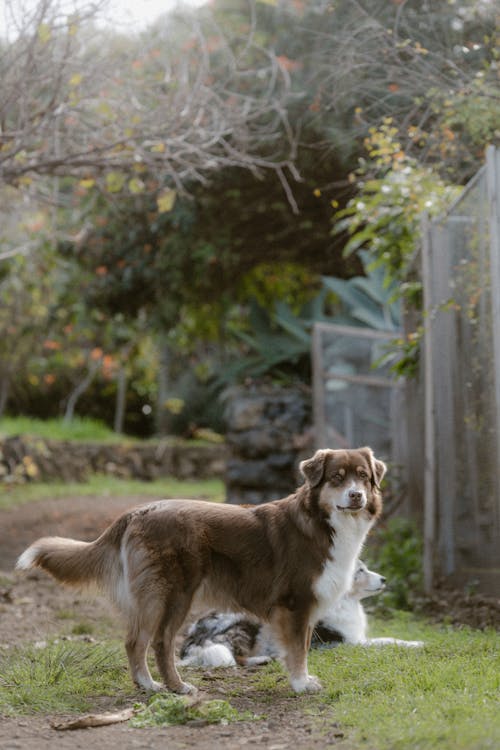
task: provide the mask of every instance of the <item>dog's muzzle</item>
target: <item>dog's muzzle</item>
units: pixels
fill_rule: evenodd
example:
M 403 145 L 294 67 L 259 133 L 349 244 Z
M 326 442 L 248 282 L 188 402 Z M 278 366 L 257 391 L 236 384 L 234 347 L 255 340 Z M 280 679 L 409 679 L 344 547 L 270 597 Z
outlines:
M 356 489 L 351 489 L 346 492 L 344 498 L 346 501 L 346 505 L 337 505 L 337 509 L 342 511 L 349 512 L 356 512 L 362 510 L 366 505 L 367 501 L 366 496 L 364 492 Z

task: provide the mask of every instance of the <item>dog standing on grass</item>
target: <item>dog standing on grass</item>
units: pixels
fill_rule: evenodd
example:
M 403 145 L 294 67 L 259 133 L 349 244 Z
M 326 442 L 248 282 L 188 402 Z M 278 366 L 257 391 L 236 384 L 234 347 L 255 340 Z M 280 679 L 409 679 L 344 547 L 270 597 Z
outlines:
M 175 665 L 175 637 L 194 603 L 224 611 L 243 611 L 268 624 L 283 652 L 293 691 L 318 691 L 321 686 L 317 678 L 308 674 L 307 657 L 314 626 L 350 588 L 363 541 L 382 511 L 380 484 L 387 468 L 383 462 L 375 458 L 371 449 L 366 447 L 355 450 L 320 450 L 299 465 L 305 481 L 290 497 L 254 507 L 223 505 L 191 500 L 166 500 L 144 505 L 120 516 L 96 541 L 88 543 L 60 537 L 40 538 L 18 558 L 18 569 L 42 568 L 64 583 L 78 585 L 96 582 L 127 617 L 126 649 L 133 681 L 142 689 L 158 691 L 165 688 L 183 694 L 195 689 L 180 678 Z M 147 666 L 146 653 L 151 642 L 164 685 L 154 682 Z

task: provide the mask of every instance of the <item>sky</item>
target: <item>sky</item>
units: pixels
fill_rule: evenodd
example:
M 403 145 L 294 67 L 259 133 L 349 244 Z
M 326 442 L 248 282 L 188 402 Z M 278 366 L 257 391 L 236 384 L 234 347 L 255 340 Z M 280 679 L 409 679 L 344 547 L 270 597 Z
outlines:
M 107 0 L 105 10 L 102 14 L 103 22 L 115 26 L 124 26 L 133 29 L 139 30 L 152 22 L 159 16 L 175 7 L 180 0 Z M 37 0 L 0 0 L 0 36 L 5 36 L 7 25 L 8 4 L 15 8 L 16 16 L 20 13 L 22 8 L 31 9 L 37 5 Z M 65 5 L 69 8 L 84 4 L 88 6 L 90 0 L 58 0 L 61 7 Z M 207 0 L 181 0 L 184 4 L 194 6 L 201 6 Z
M 129 23 L 137 28 L 146 26 L 153 21 L 160 15 L 166 12 L 174 7 L 178 4 L 178 0 L 109 0 L 109 9 L 106 15 L 112 20 Z M 203 4 L 206 0 L 183 0 L 184 4 L 195 6 Z

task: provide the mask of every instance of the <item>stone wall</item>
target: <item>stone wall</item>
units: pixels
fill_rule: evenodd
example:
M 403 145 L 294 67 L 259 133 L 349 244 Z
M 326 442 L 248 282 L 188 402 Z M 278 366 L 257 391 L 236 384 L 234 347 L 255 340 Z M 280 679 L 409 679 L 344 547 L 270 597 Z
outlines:
M 305 388 L 284 388 L 269 386 L 232 389 L 227 396 L 226 415 L 227 434 L 226 439 L 228 451 L 226 477 L 226 501 L 238 504 L 257 504 L 283 497 L 292 492 L 300 482 L 298 471 L 299 460 L 312 454 L 311 399 L 309 390 Z
M 84 481 L 90 474 L 101 473 L 123 478 L 129 478 L 147 481 L 166 476 L 182 479 L 191 479 L 213 477 L 223 477 L 225 469 L 225 446 L 218 444 L 194 444 L 167 441 L 122 444 L 55 441 L 23 436 L 0 439 L 0 483 L 17 483 L 40 480 Z

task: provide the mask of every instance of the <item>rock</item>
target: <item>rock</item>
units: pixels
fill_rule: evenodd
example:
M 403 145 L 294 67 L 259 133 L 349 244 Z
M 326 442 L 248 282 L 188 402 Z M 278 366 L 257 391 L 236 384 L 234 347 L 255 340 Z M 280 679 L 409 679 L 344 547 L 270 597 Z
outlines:
M 225 446 L 220 444 L 198 444 L 194 446 L 182 442 L 168 443 L 164 441 L 157 444 L 151 443 L 104 444 L 47 440 L 13 437 L 0 440 L 0 483 L 21 483 L 38 480 L 45 481 L 61 480 L 66 481 L 85 481 L 91 473 L 100 473 L 121 478 L 131 478 L 149 481 L 160 477 L 171 476 L 179 479 L 220 477 L 224 475 L 226 454 Z
M 234 388 L 226 395 L 226 413 L 228 458 L 226 476 L 226 501 L 238 504 L 258 504 L 283 497 L 292 492 L 299 482 L 297 469 L 301 448 L 309 441 L 302 438 L 311 431 L 311 394 L 304 388 L 282 388 L 274 386 L 249 388 Z

